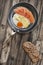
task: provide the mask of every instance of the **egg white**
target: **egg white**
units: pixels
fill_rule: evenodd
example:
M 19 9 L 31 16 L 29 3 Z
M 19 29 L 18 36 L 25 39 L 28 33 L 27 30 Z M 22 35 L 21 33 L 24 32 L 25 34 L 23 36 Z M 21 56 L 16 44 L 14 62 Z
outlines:
M 16 26 L 17 26 L 18 20 L 17 21 L 14 14 L 13 19 L 13 21 Z

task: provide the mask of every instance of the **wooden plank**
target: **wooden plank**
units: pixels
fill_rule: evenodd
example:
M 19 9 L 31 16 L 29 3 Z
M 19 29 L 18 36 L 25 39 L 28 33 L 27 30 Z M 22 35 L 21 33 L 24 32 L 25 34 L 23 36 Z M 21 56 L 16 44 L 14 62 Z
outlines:
M 28 2 L 34 6 L 35 6 L 35 0 L 30 0 L 30 2 Z
M 19 0 L 13 0 L 12 6 L 19 2 Z
M 1 21 L 3 16 L 4 7 L 6 2 L 6 0 L 2 1 L 4 0 L 0 0 L 0 23 L 1 25 Z
M 29 0 L 19 0 L 19 2 L 27 2 L 31 0 Z
M 40 30 L 42 29 L 40 27 L 41 27 L 41 22 L 40 21 L 43 21 L 41 20 L 42 18 L 41 17 L 43 16 L 41 14 L 42 14 L 42 1 L 39 1 L 39 3 L 37 7 L 37 10 L 39 15 L 39 18 L 38 18 L 38 25 L 40 25 L 40 26 L 37 27 L 34 31 L 32 35 L 33 35 L 34 38 L 33 38 L 34 43 L 36 43 L 37 46 L 40 43 L 41 44 L 41 42 L 40 41 L 37 43 L 37 41 L 38 39 L 41 40 L 39 39 L 39 36 L 40 36 L 39 34 L 40 34 Z M 36 65 L 41 65 L 41 62 L 42 60 L 41 60 Z M 39 51 L 41 51 L 41 47 L 39 46 L 39 47 L 37 47 Z M 39 36 L 38 36 L 39 35 Z M 35 41 L 36 41 L 36 42 Z
M 31 62 L 29 57 L 26 55 L 25 61 L 25 65 L 30 65 L 30 61 Z
M 10 48 L 11 47 L 11 39 L 12 39 L 12 37 L 10 37 L 10 39 L 6 43 L 8 44 L 9 49 L 7 48 L 7 46 L 5 46 L 2 51 L 2 53 L 5 52 L 5 50 L 7 51 L 9 51 L 9 52 L 7 52 L 8 54 L 6 55 L 6 58 L 7 58 L 6 60 L 6 62 L 3 63 L 1 63 L 2 65 L 7 65 L 7 60 L 8 60 L 8 57 L 7 56 L 9 56 Z M 6 49 L 4 50 L 4 49 Z M 4 50 L 4 51 L 3 50 Z M 5 56 L 5 55 L 4 55 Z M 3 58 L 2 59 L 3 59 Z
M 17 64 L 21 65 L 20 64 L 23 65 L 23 61 L 25 56 L 25 54 L 22 47 L 23 42 L 27 41 L 29 36 L 28 35 L 28 34 L 22 36 L 24 37 L 22 38 L 20 48 L 18 54 L 16 65 L 19 65 Z
M 21 42 L 20 38 L 21 40 L 21 35 L 17 34 L 15 34 L 12 39 L 12 40 L 11 44 L 12 42 L 11 49 L 10 56 L 8 60 L 8 65 L 10 65 L 12 62 L 12 57 L 14 60 L 13 64 L 14 63 L 15 65 L 15 60 L 16 60 L 19 49 L 19 46 L 17 45 L 20 45 L 20 40 Z M 19 37 L 19 38 L 18 39 L 18 37 Z
M 39 23 L 41 19 L 42 15 L 41 16 L 42 12 L 42 6 L 41 5 L 43 4 L 39 3 L 39 5 L 38 4 L 37 9 L 39 7 L 40 10 L 39 11 L 40 13 L 38 19 L 38 25 L 37 23 L 38 26 L 32 33 L 33 36 L 32 41 L 34 41 L 38 39 L 38 37 L 40 29 L 41 24 Z M 41 2 L 41 1 L 40 0 L 40 2 Z M 39 6 L 40 4 L 40 7 Z M 40 25 L 40 26 L 39 27 L 39 25 Z
M 5 7 L 3 17 L 1 24 L 4 25 L 6 25 L 8 14 L 9 9 L 10 5 L 10 1 L 11 0 L 7 1 Z M 7 5 L 8 5 L 8 6 L 7 7 Z M 7 12 L 7 13 L 6 14 L 6 12 Z
M 42 15 L 41 22 L 41 26 L 40 35 L 39 37 L 42 41 L 43 39 L 43 12 L 42 10 Z
M 5 36 L 5 33 L 7 20 L 8 13 L 10 5 L 10 0 L 6 2 L 5 8 L 2 21 L 1 24 L 1 28 L 2 28 L 0 32 L 0 36 L 2 37 L 0 40 L 0 41 L 4 41 L 3 40 Z M 6 12 L 7 12 L 7 13 L 6 14 Z
M 6 26 L 4 26 L 4 23 L 6 25 L 6 23 L 4 22 L 7 22 L 7 18 L 8 12 L 10 1 L 10 0 L 6 2 L 6 4 L 4 12 L 3 17 L 0 28 L 0 47 L 1 45 L 0 50 L 0 54 L 1 56 L 2 47 L 5 36 L 5 34 Z M 7 7 L 7 8 L 6 9 L 6 7 Z M 7 13 L 6 14 L 6 12 L 7 12 Z
M 42 57 L 41 65 L 43 65 L 43 54 Z
M 13 46 L 12 44 L 11 55 L 12 57 L 16 58 L 18 50 L 20 45 L 21 39 L 22 38 L 21 35 L 17 34 L 15 34 L 14 38 L 13 36 L 14 39 L 12 41 Z M 18 37 L 19 37 L 19 38 L 18 39 Z
M 5 37 L 5 33 L 6 33 L 6 23 L 7 23 L 7 16 L 8 16 L 9 7 L 10 7 L 10 0 L 9 0 L 5 3 L 5 8 L 3 13 L 3 18 L 2 18 L 1 26 L 0 27 L 1 28 L 0 35 L 2 37 L 0 38 L 0 45 L 1 47 L 0 47 L 1 51 L 0 51 L 0 54 L 2 52 L 2 45 L 3 45 L 3 42 Z M 6 63 L 3 64 L 6 65 Z M 6 12 L 7 12 L 7 13 Z M 1 55 L 1 54 L 0 55 Z

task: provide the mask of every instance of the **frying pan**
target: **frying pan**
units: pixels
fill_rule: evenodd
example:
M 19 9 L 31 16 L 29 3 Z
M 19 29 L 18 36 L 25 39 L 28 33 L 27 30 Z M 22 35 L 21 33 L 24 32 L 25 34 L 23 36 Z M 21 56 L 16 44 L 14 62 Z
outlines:
M 12 7 L 9 12 L 8 18 L 8 22 L 10 26 L 13 30 L 14 31 L 20 33 L 24 33 L 32 31 L 36 26 L 38 21 L 38 14 L 36 8 L 30 4 L 29 4 L 25 2 L 22 2 L 18 3 L 13 6 Z M 35 19 L 34 25 L 33 23 L 30 27 L 26 28 L 18 28 L 14 23 L 12 18 L 13 14 L 13 9 L 17 8 L 18 7 L 20 6 L 25 7 L 32 12 L 33 15 Z

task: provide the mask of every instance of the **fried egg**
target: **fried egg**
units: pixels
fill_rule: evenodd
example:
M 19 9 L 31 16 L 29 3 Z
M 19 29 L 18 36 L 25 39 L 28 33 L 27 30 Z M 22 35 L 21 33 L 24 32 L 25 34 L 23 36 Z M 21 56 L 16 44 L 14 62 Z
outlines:
M 23 16 L 19 14 L 14 14 L 13 19 L 14 24 L 18 27 L 21 28 L 27 28 L 30 24 L 30 20 Z

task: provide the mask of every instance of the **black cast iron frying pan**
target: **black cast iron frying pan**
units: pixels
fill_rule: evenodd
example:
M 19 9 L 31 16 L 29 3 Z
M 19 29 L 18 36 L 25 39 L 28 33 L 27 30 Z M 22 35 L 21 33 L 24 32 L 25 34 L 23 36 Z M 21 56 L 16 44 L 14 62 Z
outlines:
M 21 2 L 16 4 L 10 9 L 10 10 L 8 18 L 8 22 L 11 27 L 13 30 L 13 31 L 21 33 L 24 33 L 32 31 L 36 26 L 38 21 L 38 14 L 36 10 L 32 5 L 25 2 Z M 35 19 L 35 23 L 29 27 L 24 29 L 22 28 L 18 28 L 14 23 L 12 19 L 13 13 L 13 9 L 14 9 L 20 6 L 25 7 L 31 11 Z

